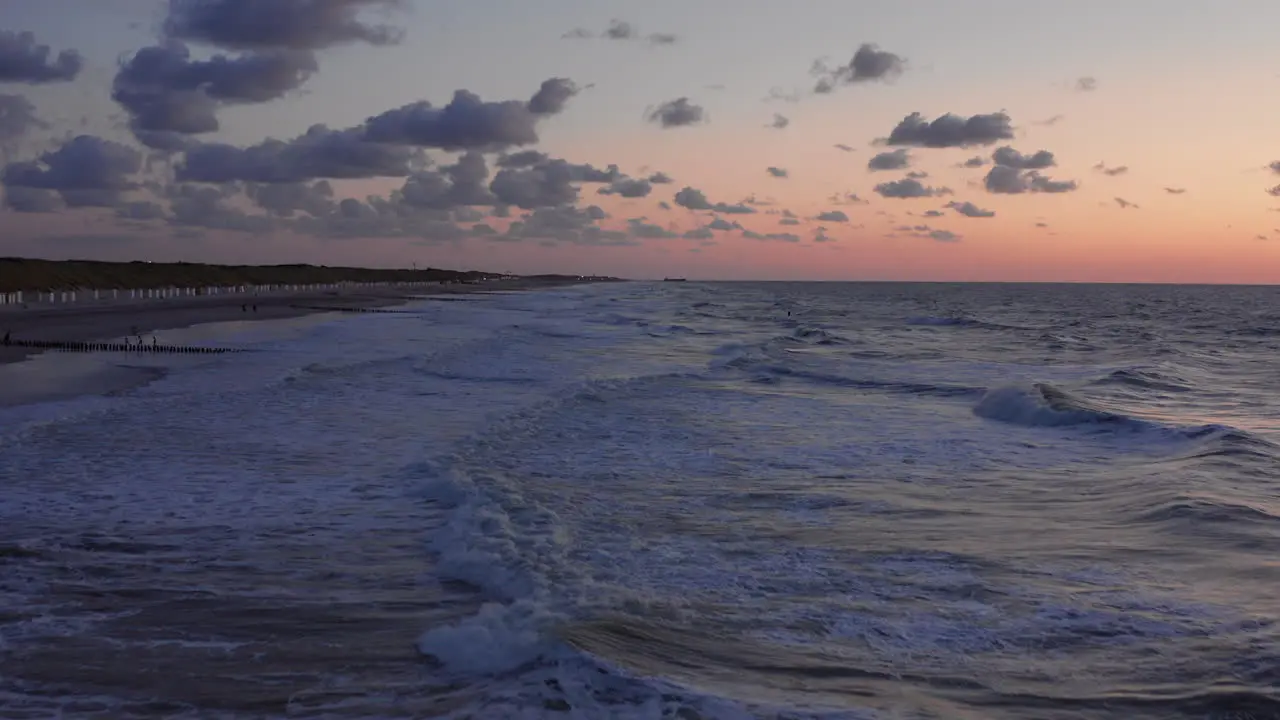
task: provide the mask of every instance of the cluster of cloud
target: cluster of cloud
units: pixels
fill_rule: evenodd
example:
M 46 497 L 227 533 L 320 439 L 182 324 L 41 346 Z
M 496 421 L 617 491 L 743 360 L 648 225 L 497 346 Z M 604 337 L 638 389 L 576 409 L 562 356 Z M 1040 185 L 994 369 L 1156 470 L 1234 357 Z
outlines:
M 576 28 L 563 34 L 561 38 L 570 39 L 587 39 L 598 38 L 617 41 L 631 41 L 644 40 L 653 45 L 663 46 L 676 44 L 679 38 L 675 34 L 663 32 L 642 35 L 634 24 L 620 19 L 613 19 L 604 31 L 597 33 L 585 28 Z
M 658 124 L 665 129 L 689 126 L 703 123 L 706 119 L 704 108 L 690 101 L 688 97 L 680 97 L 673 100 L 668 101 L 646 111 L 645 117 L 648 121 Z
M 822 60 L 815 61 L 811 69 L 811 74 L 817 78 L 813 89 L 815 93 L 828 94 L 841 86 L 872 82 L 881 82 L 890 80 L 902 74 L 906 67 L 906 59 L 891 52 L 881 50 L 874 44 L 864 43 L 857 49 L 852 57 L 847 63 L 831 67 Z
M 0 30 L 0 84 L 12 84 L 32 86 L 74 81 L 86 66 L 83 58 L 76 50 L 62 50 L 54 57 L 51 47 L 38 43 L 32 33 Z M 18 148 L 23 138 L 33 131 L 49 128 L 49 124 L 39 117 L 36 106 L 23 94 L 0 93 L 0 160 L 7 160 Z
M 1043 175 L 1040 171 L 1056 165 L 1056 159 L 1052 152 L 1043 149 L 1027 156 L 1009 146 L 1002 146 L 993 152 L 991 158 L 993 165 L 985 177 L 983 183 L 986 191 L 995 194 L 1058 193 L 1072 192 L 1079 188 L 1077 181 L 1058 181 Z

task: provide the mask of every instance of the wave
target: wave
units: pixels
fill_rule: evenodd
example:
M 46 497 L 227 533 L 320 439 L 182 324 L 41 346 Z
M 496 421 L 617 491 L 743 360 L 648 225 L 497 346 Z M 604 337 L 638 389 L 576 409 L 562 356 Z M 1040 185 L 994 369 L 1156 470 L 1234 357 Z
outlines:
M 988 390 L 973 410 L 977 416 L 992 420 L 1031 427 L 1060 427 L 1090 424 L 1124 424 L 1149 425 L 1144 421 L 1102 408 L 1048 383 L 1033 383 L 1029 385 L 1011 385 Z
M 1187 521 L 1197 523 L 1224 523 L 1233 525 L 1251 523 L 1280 523 L 1280 517 L 1265 509 L 1244 503 L 1230 501 L 1223 499 L 1189 495 L 1179 495 L 1142 514 L 1141 519 L 1150 522 L 1162 522 Z
M 1149 368 L 1128 368 L 1113 371 L 1105 376 L 1094 381 L 1093 385 L 1116 385 L 1167 392 L 1188 392 L 1196 389 L 1190 381 L 1171 373 Z

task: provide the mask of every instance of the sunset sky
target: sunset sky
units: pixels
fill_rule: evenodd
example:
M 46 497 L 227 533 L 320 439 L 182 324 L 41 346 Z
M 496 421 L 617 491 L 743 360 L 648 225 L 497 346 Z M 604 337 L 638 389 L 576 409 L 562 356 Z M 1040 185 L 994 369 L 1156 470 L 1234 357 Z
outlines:
M 757 0 L 538 0 L 0 0 L 0 133 L 5 201 L 0 217 L 0 255 L 259 263 L 320 263 L 722 279 L 1280 282 L 1280 88 L 1280 65 L 1272 62 L 1280 4 L 1261 0 L 1080 2 L 822 0 L 782 3 Z

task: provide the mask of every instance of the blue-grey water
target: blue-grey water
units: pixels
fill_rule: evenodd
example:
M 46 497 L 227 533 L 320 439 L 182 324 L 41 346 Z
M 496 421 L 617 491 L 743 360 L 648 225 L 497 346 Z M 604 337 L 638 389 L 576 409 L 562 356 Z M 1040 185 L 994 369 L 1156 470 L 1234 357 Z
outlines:
M 120 394 L 0 408 L 0 717 L 946 718 L 1129 719 L 1280 718 L 1280 367 L 1280 292 L 1277 288 L 1049 285 L 623 283 L 417 301 L 394 313 L 231 328 L 202 341 L 247 346 L 253 353 L 169 360 L 162 378 Z

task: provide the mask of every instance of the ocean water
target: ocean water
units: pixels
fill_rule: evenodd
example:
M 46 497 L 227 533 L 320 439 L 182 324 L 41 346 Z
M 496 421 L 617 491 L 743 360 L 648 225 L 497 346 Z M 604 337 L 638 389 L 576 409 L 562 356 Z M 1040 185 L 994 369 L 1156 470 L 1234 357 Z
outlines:
M 206 329 L 196 341 L 249 347 L 243 354 L 152 361 L 149 384 L 117 393 L 0 408 L 0 717 L 913 718 L 1280 718 L 1280 365 L 1280 289 L 1238 287 L 626 283 L 415 301 L 397 313 Z

